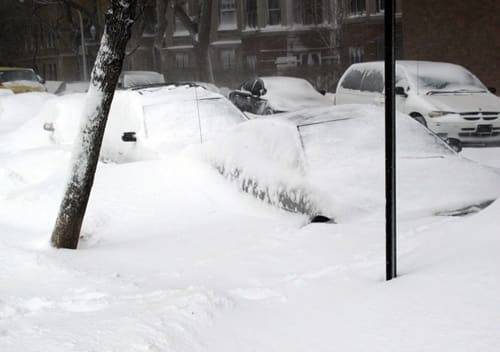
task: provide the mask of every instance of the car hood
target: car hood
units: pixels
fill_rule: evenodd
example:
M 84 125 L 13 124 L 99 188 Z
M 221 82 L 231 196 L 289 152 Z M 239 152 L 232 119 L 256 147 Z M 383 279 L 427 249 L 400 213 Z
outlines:
M 33 81 L 13 81 L 11 82 L 3 82 L 0 86 L 11 90 L 16 94 L 22 93 L 33 92 L 46 92 L 46 89 L 41 83 Z
M 496 112 L 500 112 L 500 98 L 490 93 L 478 93 L 476 94 L 439 94 L 426 96 L 425 99 L 434 106 L 437 110 L 441 111 L 464 112 L 487 111 Z

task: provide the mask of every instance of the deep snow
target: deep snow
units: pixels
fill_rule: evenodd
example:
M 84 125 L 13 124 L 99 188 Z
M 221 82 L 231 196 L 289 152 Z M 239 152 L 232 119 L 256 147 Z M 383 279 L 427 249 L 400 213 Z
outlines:
M 70 149 L 39 137 L 40 121 L 27 115 L 0 115 L 0 336 L 0 351 L 335 351 L 498 351 L 500 347 L 500 267 L 499 250 L 500 205 L 498 201 L 482 212 L 464 218 L 424 217 L 401 220 L 399 224 L 399 278 L 390 282 L 384 282 L 384 222 L 379 217 L 335 225 L 308 224 L 305 217 L 284 212 L 240 192 L 224 178 L 192 148 L 155 160 L 124 164 L 100 163 L 83 230 L 83 236 L 78 251 L 50 249 L 49 238 L 65 184 Z M 493 149 L 465 150 L 465 155 L 494 166 L 499 165 L 500 156 Z

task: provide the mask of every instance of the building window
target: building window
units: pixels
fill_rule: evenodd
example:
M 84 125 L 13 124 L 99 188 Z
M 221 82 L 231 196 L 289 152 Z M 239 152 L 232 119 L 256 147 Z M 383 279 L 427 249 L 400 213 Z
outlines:
M 358 63 L 363 61 L 364 55 L 364 48 L 360 47 L 350 47 L 349 49 L 349 53 L 351 65 L 353 63 Z
M 234 68 L 236 65 L 236 54 L 235 49 L 222 49 L 220 52 L 221 60 L 223 69 L 227 70 L 228 69 Z
M 50 48 L 55 48 L 55 33 L 51 30 L 49 30 L 47 36 L 47 47 Z
M 366 0 L 349 0 L 349 15 L 352 16 L 358 16 L 362 15 L 366 13 Z
M 157 31 L 157 20 L 155 11 L 156 11 L 155 7 L 156 6 L 149 2 L 145 5 L 143 12 L 144 20 L 144 25 L 143 36 L 154 35 Z
M 297 56 L 297 61 L 299 66 L 314 66 L 321 65 L 321 53 L 317 52 L 309 52 L 311 53 L 305 52 L 307 53 L 302 53 Z
M 383 0 L 376 0 L 376 11 L 380 13 L 380 12 L 384 12 L 385 8 L 385 1 Z
M 254 55 L 246 56 L 247 66 L 249 70 L 249 71 L 254 72 L 256 71 L 257 59 L 258 58 Z
M 296 0 L 296 7 L 295 5 L 296 13 L 296 22 L 306 25 L 318 24 L 322 23 L 323 19 L 323 7 L 322 0 L 309 0 L 311 1 Z
M 257 4 L 257 0 L 247 0 L 246 3 L 246 11 L 247 27 L 252 28 L 256 28 L 258 25 L 258 19 Z
M 175 53 L 175 65 L 177 69 L 185 69 L 189 68 L 189 54 L 184 52 L 178 52 L 180 53 Z
M 174 26 L 175 26 L 174 31 L 174 36 L 182 36 L 189 35 L 189 32 L 182 22 L 179 18 L 179 17 L 174 14 L 175 19 Z M 188 14 L 189 12 L 188 4 L 187 3 L 183 5 L 183 6 L 185 13 Z
M 237 29 L 237 17 L 236 13 L 235 0 L 219 0 L 219 29 Z
M 281 22 L 281 11 L 280 0 L 268 0 L 268 25 L 279 25 Z

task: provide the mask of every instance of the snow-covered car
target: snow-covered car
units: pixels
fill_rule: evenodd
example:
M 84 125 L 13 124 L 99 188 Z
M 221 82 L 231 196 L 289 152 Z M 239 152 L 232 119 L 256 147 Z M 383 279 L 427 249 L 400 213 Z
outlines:
M 309 109 L 273 117 L 251 120 L 234 128 L 230 134 L 208 144 L 207 149 L 208 158 L 221 173 L 245 191 L 269 203 L 294 212 L 304 213 L 311 217 L 321 215 L 339 222 L 345 222 L 383 218 L 385 206 L 384 119 L 384 109 L 366 105 L 346 105 L 334 107 Z M 397 114 L 398 131 L 398 215 L 404 217 L 417 217 L 439 215 L 458 215 L 465 214 L 484 208 L 500 196 L 500 175 L 494 171 L 462 157 L 452 150 L 444 141 L 407 115 Z
M 47 92 L 46 88 L 44 85 L 44 80 L 38 75 L 37 75 L 33 69 L 27 68 L 0 67 L 0 89 L 8 89 L 16 94 L 20 93 L 33 92 Z
M 396 66 L 396 102 L 398 111 L 408 114 L 444 139 L 459 141 L 464 144 L 477 144 L 500 143 L 500 99 L 481 83 L 479 79 L 463 67 L 447 63 L 416 61 L 397 61 Z M 358 103 L 384 105 L 384 62 L 371 62 L 354 64 L 346 71 L 339 81 L 336 94 L 336 105 Z
M 137 88 L 155 85 L 160 85 L 165 83 L 165 79 L 163 74 L 153 71 L 123 71 L 120 75 L 117 88 L 122 89 Z
M 195 144 L 204 142 L 233 126 L 246 120 L 245 116 L 224 97 L 196 85 L 176 85 L 172 85 L 116 91 L 111 108 L 102 147 L 101 156 L 106 160 L 125 161 L 153 158 Z M 71 94 L 53 99 L 43 108 L 44 128 L 49 132 L 53 142 L 60 144 L 72 144 L 79 130 L 85 96 L 85 94 Z
M 229 98 L 240 110 L 258 115 L 265 115 L 277 113 L 295 111 L 308 108 L 330 106 L 332 105 L 332 101 L 323 94 L 319 92 L 306 80 L 298 78 L 288 77 L 263 77 L 245 81 L 237 90 L 230 93 Z

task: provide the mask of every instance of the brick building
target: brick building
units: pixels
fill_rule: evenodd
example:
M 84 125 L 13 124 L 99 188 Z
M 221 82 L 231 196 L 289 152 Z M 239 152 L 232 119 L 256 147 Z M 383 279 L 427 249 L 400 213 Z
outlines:
M 216 82 L 221 85 L 234 86 L 249 77 L 257 75 L 289 75 L 307 78 L 319 88 L 333 89 L 343 71 L 353 62 L 383 59 L 383 0 L 214 0 L 210 41 L 210 50 Z M 195 62 L 192 43 L 188 33 L 170 8 L 167 14 L 169 24 L 161 52 L 162 70 L 170 80 L 195 79 L 193 67 Z M 196 0 L 188 0 L 185 6 L 188 13 L 194 16 L 198 12 Z M 128 65 L 133 68 L 148 68 L 140 65 Z M 401 16 L 398 16 L 399 33 Z
M 0 21 L 3 25 L 0 35 L 0 49 L 2 53 L 0 65 L 23 67 L 32 67 L 43 77 L 48 80 L 65 80 L 69 81 L 82 80 L 84 76 L 81 34 L 83 29 L 85 41 L 84 45 L 85 49 L 88 75 L 94 61 L 99 42 L 100 29 L 102 28 L 102 15 L 103 1 L 91 1 L 83 0 L 75 1 L 75 7 L 68 7 L 60 3 L 52 2 L 39 2 L 26 0 L 22 2 L 7 0 L 1 0 L 0 6 L 4 11 L 0 13 Z
M 500 24 L 499 20 L 500 6 L 500 1 L 494 0 L 459 1 L 445 0 L 436 1 L 428 0 L 410 1 L 406 0 L 403 4 L 404 19 L 403 24 L 404 52 L 407 59 L 451 62 L 464 66 L 479 77 L 487 86 L 500 88 Z

